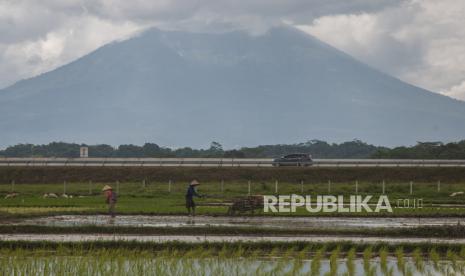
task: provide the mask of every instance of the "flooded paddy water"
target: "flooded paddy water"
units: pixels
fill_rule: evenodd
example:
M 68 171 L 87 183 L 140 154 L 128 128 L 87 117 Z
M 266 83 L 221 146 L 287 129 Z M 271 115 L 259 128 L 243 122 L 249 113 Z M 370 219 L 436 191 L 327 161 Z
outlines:
M 231 216 L 198 216 L 194 217 L 180 216 L 156 216 L 130 215 L 118 216 L 113 219 L 103 215 L 61 215 L 28 219 L 17 222 L 15 224 L 25 225 L 66 226 L 84 226 L 88 225 L 138 227 L 193 227 L 197 226 L 201 227 L 210 226 L 233 227 L 239 226 L 244 227 L 282 228 L 305 229 L 323 228 L 340 229 L 369 228 L 406 228 L 424 226 L 465 225 L 465 217 L 422 218 L 409 218 L 395 217 L 391 218 L 375 217 L 278 217 L 252 216 L 248 217 L 244 216 L 237 217 Z
M 60 248 L 89 243 L 102 244 L 102 248 L 94 247 L 89 251 L 37 248 L 27 252 L 22 249 L 0 249 L 0 275 L 164 275 L 465 275 L 465 239 L 403 237 L 371 237 L 340 235 L 336 236 L 312 235 L 297 236 L 251 235 L 136 235 L 114 234 L 45 234 L 0 234 L 0 240 L 6 244 L 23 244 L 40 242 L 46 245 L 50 242 L 60 244 Z M 456 225 L 465 223 L 465 218 L 394 218 L 282 217 L 254 217 L 198 216 L 194 218 L 183 216 L 119 216 L 113 219 L 103 215 L 62 215 L 27 219 L 13 223 L 20 225 L 40 225 L 62 227 L 84 226 L 149 227 L 196 227 L 217 226 L 230 227 L 237 226 L 254 227 L 311 229 L 318 228 L 402 228 L 425 226 Z M 124 245 L 157 246 L 157 250 L 133 249 L 125 249 Z M 446 250 L 436 252 L 434 247 L 423 247 L 427 243 L 442 245 Z M 289 248 L 272 247 L 275 242 L 290 243 Z M 305 242 L 309 245 L 298 249 L 295 242 Z M 176 245 L 162 253 L 156 251 L 171 245 Z M 262 242 L 268 243 L 271 247 L 267 249 L 260 248 Z M 334 244 L 353 244 L 348 248 L 342 249 L 341 245 Z M 251 249 L 244 251 L 243 244 L 247 244 Z M 219 248 L 207 247 L 213 244 L 219 244 Z M 115 244 L 108 247 L 103 244 Z M 184 249 L 176 246 L 181 244 Z M 407 243 L 409 248 L 404 250 Z M 331 243 L 334 247 L 328 248 Z M 235 248 L 231 247 L 240 244 Z
M 137 253 L 132 257 L 110 256 L 60 256 L 0 256 L 0 264 L 12 264 L 0 266 L 0 274 L 5 275 L 37 275 L 41 274 L 60 275 L 461 275 L 465 272 L 463 261 L 459 261 L 419 259 L 410 257 L 397 258 L 393 257 L 386 257 L 364 258 L 353 256 L 342 258 L 334 255 L 328 256 L 315 255 L 311 258 L 275 257 L 266 257 L 258 256 L 245 258 L 241 257 L 197 257 L 187 256 L 183 258 L 149 256 Z
M 13 225 L 37 225 L 55 227 L 100 226 L 147 228 L 154 227 L 179 228 L 202 227 L 250 227 L 256 229 L 342 229 L 372 229 L 393 228 L 404 229 L 421 226 L 436 226 L 465 224 L 465 218 L 454 217 L 446 218 L 383 218 L 375 217 L 371 218 L 341 217 L 239 217 L 219 216 L 199 216 L 195 217 L 179 216 L 159 216 L 127 215 L 113 218 L 103 215 L 62 215 L 55 216 L 32 218 L 14 222 Z M 342 234 L 338 235 L 296 235 L 262 234 L 256 232 L 252 235 L 204 234 L 144 234 L 33 234 L 0 234 L 0 240 L 19 241 L 42 241 L 65 242 L 96 241 L 112 241 L 117 240 L 147 242 L 167 242 L 176 241 L 192 243 L 207 242 L 274 242 L 345 242 L 376 243 L 382 242 L 390 244 L 409 243 L 432 243 L 465 244 L 465 238 L 436 237 L 432 238 L 416 237 L 401 237 L 349 235 Z

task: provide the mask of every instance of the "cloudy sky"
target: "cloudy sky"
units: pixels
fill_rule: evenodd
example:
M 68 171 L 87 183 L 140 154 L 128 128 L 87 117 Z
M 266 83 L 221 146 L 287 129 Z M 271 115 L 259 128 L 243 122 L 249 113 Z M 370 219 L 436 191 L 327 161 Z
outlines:
M 415 85 L 465 101 L 465 0 L 286 0 L 95 0 L 0 0 L 0 89 L 20 80 L 45 72 L 71 61 L 113 40 L 124 39 L 152 26 L 164 29 L 174 29 L 209 32 L 219 32 L 231 29 L 245 29 L 254 34 L 264 33 L 269 28 L 282 23 L 293 25 L 370 65 Z

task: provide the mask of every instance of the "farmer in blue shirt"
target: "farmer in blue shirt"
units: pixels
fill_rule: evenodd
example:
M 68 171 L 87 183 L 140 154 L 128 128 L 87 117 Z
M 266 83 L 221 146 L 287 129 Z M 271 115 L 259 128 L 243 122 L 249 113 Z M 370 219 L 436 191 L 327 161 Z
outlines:
M 202 196 L 197 193 L 194 187 L 201 184 L 196 180 L 194 179 L 190 184 L 188 188 L 185 196 L 186 200 L 186 207 L 188 211 L 188 215 L 191 216 L 195 216 L 195 208 L 196 206 L 194 200 L 193 202 L 193 197 L 195 196 L 201 198 Z M 192 214 L 191 212 L 192 210 Z

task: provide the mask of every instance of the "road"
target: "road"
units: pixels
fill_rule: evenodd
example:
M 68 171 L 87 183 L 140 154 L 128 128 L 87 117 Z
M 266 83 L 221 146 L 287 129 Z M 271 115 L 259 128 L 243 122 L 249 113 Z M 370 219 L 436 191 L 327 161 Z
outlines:
M 273 167 L 273 159 L 267 158 L 256 159 L 236 158 L 0 158 L 0 166 L 52 166 L 105 167 L 109 166 L 120 167 Z M 400 159 L 314 159 L 312 167 L 465 167 L 465 160 L 422 160 Z

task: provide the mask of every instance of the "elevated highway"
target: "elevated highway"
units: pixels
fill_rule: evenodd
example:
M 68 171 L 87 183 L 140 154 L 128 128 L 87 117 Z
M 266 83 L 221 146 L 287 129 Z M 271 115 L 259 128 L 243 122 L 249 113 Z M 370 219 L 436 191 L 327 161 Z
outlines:
M 267 158 L 254 159 L 238 158 L 0 158 L 0 166 L 54 166 L 101 167 L 105 166 L 118 167 L 162 167 L 166 166 L 173 167 L 270 167 L 274 166 L 273 159 Z M 312 166 L 315 167 L 465 167 L 465 160 L 434 160 L 390 159 L 314 159 Z

